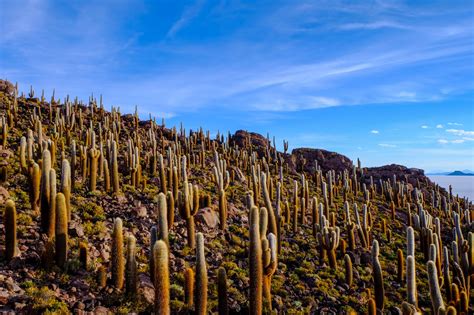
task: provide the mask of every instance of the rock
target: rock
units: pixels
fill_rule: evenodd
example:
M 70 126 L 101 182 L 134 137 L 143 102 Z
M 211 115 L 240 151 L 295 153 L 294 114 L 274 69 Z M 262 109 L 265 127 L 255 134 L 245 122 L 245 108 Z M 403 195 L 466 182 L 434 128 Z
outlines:
M 199 209 L 195 217 L 196 221 L 207 226 L 211 228 L 216 228 L 219 223 L 219 218 L 217 212 L 213 210 L 209 207 Z
M 0 305 L 4 305 L 8 303 L 9 295 L 10 294 L 6 291 L 2 289 L 1 291 L 0 289 Z
M 6 281 L 5 284 L 6 284 L 6 288 L 11 292 L 19 292 L 23 290 L 18 286 L 18 285 L 13 279 L 9 277 Z
M 303 159 L 306 161 L 303 167 L 305 171 L 313 173 L 316 167 L 316 163 L 322 170 L 324 174 L 329 170 L 335 170 L 336 172 L 340 172 L 344 170 L 350 170 L 353 168 L 353 164 L 351 160 L 347 157 L 341 154 L 334 152 L 327 151 L 322 149 L 301 148 L 293 149 L 289 159 L 287 156 L 287 162 L 289 163 L 289 167 L 293 169 L 301 170 Z
M 0 186 L 0 204 L 4 204 L 9 198 L 10 200 L 10 196 L 7 190 L 2 186 Z
M 13 95 L 15 90 L 15 86 L 10 82 L 6 80 L 0 79 L 0 92 L 2 92 L 9 95 Z
M 73 237 L 83 237 L 84 235 L 84 231 L 82 225 L 75 223 L 77 224 L 72 225 L 69 229 L 69 234 Z
M 136 213 L 138 217 L 147 217 L 147 208 L 144 206 L 140 206 L 136 208 Z
M 112 314 L 112 312 L 110 312 L 108 308 L 101 306 L 99 306 L 95 308 L 93 312 L 94 312 L 95 315 L 105 315 Z
M 79 301 L 75 303 L 74 308 L 81 310 L 84 310 L 85 308 L 85 304 L 80 301 Z
M 257 133 L 249 132 L 243 130 L 239 130 L 230 138 L 231 143 L 238 145 L 240 147 L 245 147 L 249 144 L 258 152 L 259 156 L 263 156 L 266 152 L 266 148 L 270 146 L 270 142 L 266 138 L 261 135 Z

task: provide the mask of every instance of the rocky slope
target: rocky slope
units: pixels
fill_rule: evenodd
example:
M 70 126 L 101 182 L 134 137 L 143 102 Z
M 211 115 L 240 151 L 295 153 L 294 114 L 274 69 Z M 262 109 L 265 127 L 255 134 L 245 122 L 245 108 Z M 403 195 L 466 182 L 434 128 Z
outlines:
M 456 215 L 464 242 L 457 237 L 462 253 L 472 253 L 471 237 L 474 208 L 464 200 L 455 198 L 429 181 L 421 171 L 392 165 L 376 168 L 360 168 L 345 156 L 324 150 L 303 148 L 288 153 L 276 151 L 268 138 L 240 130 L 230 137 L 208 138 L 204 132 L 189 133 L 159 125 L 152 121 L 139 121 L 136 115 L 122 115 L 116 111 L 108 112 L 95 100 L 86 105 L 74 101 L 44 100 L 33 95 L 15 97 L 15 86 L 0 81 L 2 146 L 0 154 L 0 205 L 12 199 L 16 207 L 17 251 L 10 258 L 8 237 L 14 227 L 7 214 L 12 209 L 4 206 L 0 222 L 0 312 L 65 314 L 152 313 L 156 309 L 155 288 L 158 284 L 152 282 L 151 252 L 152 227 L 158 226 L 159 235 L 163 235 L 162 192 L 168 197 L 165 209 L 169 230 L 166 240 L 169 247 L 169 307 L 172 313 L 193 314 L 201 304 L 189 303 L 187 277 L 189 267 L 197 274 L 196 245 L 190 243 L 190 227 L 204 236 L 207 289 L 207 312 L 218 313 L 224 299 L 230 313 L 258 313 L 256 305 L 260 305 L 265 313 L 275 312 L 285 314 L 368 313 L 373 303 L 381 312 L 397 313 L 408 299 L 406 277 L 399 274 L 398 249 L 406 256 L 407 226 L 411 223 L 415 230 L 417 285 L 417 310 L 428 313 L 432 308 L 427 269 L 430 242 L 426 243 L 426 229 L 439 232 L 439 243 L 451 245 Z M 40 226 L 46 215 L 58 214 L 56 206 L 41 203 L 34 196 L 34 165 L 43 170 L 45 149 L 52 154 L 52 167 L 55 171 L 57 193 L 66 193 L 63 187 L 64 162 L 74 168 L 70 198 L 70 216 L 67 220 L 67 258 L 64 265 L 58 263 L 59 239 Z M 263 210 L 252 208 L 269 225 L 258 228 L 264 249 L 262 256 L 263 282 L 255 282 L 254 265 L 248 258 L 254 256 L 249 205 L 249 200 Z M 469 297 L 469 281 L 473 274 L 472 262 L 465 267 L 462 256 L 464 280 L 451 261 L 452 282 L 457 284 L 457 290 Z M 117 285 L 117 259 L 130 256 L 126 248 L 131 236 L 136 239 L 134 261 L 125 263 L 126 274 L 121 276 L 127 285 Z M 116 217 L 123 221 L 123 254 L 116 254 L 113 231 Z M 448 295 L 446 282 L 440 281 L 442 297 L 447 305 L 453 305 L 459 313 L 468 312 L 460 297 L 457 301 Z M 257 284 L 271 290 L 271 296 L 258 303 L 249 291 Z M 220 303 L 217 272 L 220 267 L 226 271 L 225 297 Z M 92 157 L 96 151 L 103 161 L 96 170 L 91 169 Z M 375 261 L 370 250 L 375 239 L 381 250 Z M 339 236 L 334 247 L 325 247 L 333 233 Z M 268 256 L 273 244 L 278 244 L 276 260 Z M 379 264 L 383 279 L 373 278 Z M 441 232 L 433 223 L 435 217 L 441 219 Z M 384 288 L 383 305 L 379 301 L 380 285 Z M 420 217 L 429 218 L 430 225 L 425 227 Z M 195 293 L 205 290 L 195 281 Z M 137 290 L 130 290 L 130 282 L 136 284 Z M 276 234 L 277 243 L 273 243 L 271 234 Z M 194 197 L 189 197 L 190 183 Z M 272 213 L 279 227 L 273 225 Z

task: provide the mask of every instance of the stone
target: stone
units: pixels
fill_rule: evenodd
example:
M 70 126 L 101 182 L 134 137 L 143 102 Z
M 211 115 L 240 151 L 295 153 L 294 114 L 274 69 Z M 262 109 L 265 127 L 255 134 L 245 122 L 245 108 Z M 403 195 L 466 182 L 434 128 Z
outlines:
M 205 208 L 199 209 L 195 217 L 196 221 L 200 223 L 205 225 L 210 228 L 216 228 L 219 223 L 219 218 L 217 212 L 208 207 Z

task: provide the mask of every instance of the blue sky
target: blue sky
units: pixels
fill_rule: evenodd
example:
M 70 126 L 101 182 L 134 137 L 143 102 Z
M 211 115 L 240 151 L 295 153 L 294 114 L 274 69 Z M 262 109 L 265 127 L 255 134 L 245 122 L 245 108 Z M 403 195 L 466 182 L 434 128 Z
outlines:
M 31 83 L 39 93 L 43 87 L 48 99 L 54 87 L 58 96 L 72 95 L 87 100 L 91 93 L 103 95 L 106 106 L 119 105 L 123 112 L 132 112 L 136 104 L 143 119 L 150 113 L 160 119 L 165 115 L 168 126 L 183 124 L 188 128 L 204 127 L 214 133 L 245 129 L 275 136 L 280 147 L 284 138 L 292 147 L 315 147 L 340 152 L 369 166 L 397 163 L 429 170 L 474 169 L 474 5 L 471 1 L 259 1 L 257 5 L 249 1 L 78 1 L 0 0 L 0 77 L 18 82 L 21 90 L 28 90 Z

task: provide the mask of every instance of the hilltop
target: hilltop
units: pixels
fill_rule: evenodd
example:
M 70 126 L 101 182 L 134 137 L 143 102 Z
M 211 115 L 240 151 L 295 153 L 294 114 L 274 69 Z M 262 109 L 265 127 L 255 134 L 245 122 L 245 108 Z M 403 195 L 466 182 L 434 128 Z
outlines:
M 460 313 L 469 313 L 470 281 L 474 272 L 473 238 L 474 207 L 464 199 L 455 196 L 431 182 L 421 170 L 394 164 L 369 168 L 340 154 L 320 149 L 300 148 L 280 153 L 270 139 L 258 134 L 241 130 L 232 135 L 217 134 L 214 139 L 204 130 L 177 129 L 152 120 L 140 121 L 137 114 L 124 114 L 115 108 L 107 112 L 102 101 L 92 98 L 85 104 L 76 99 L 59 100 L 54 97 L 48 102 L 31 90 L 29 95 L 17 95 L 17 89 L 10 82 L 0 81 L 0 106 L 2 110 L 0 164 L 0 204 L 4 207 L 0 221 L 0 312 L 67 314 L 152 313 L 194 314 L 199 313 L 283 313 L 287 314 L 362 313 L 388 312 L 409 314 L 430 312 L 440 299 Z M 441 286 L 438 294 L 429 291 L 435 284 Z

